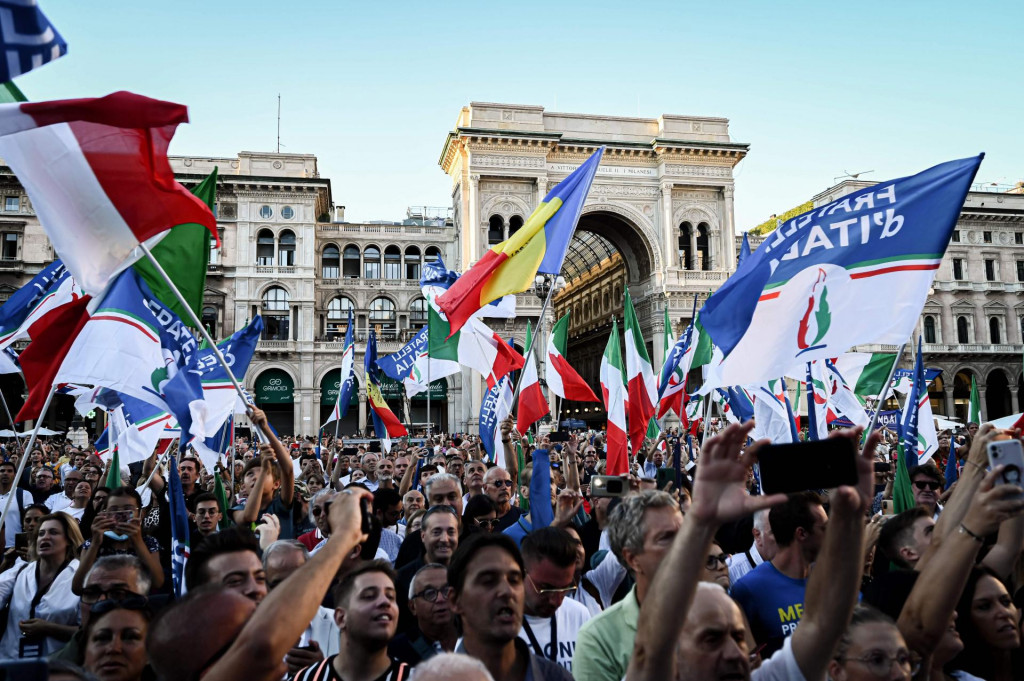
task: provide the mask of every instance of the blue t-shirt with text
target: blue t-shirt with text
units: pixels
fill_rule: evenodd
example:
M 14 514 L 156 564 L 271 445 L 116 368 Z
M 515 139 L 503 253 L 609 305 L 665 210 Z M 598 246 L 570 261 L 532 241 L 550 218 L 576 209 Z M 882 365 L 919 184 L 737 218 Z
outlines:
M 765 561 L 741 578 L 732 586 L 731 595 L 744 611 L 750 624 L 752 634 L 759 645 L 766 645 L 762 655 L 766 658 L 773 652 L 781 648 L 785 638 L 792 634 L 803 615 L 807 579 L 793 579 L 783 574 L 769 561 Z

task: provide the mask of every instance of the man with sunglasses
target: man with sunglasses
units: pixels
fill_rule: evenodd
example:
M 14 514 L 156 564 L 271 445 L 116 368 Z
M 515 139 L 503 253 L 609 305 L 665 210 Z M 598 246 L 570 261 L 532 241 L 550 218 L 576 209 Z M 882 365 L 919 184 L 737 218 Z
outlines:
M 496 466 L 485 473 L 483 490 L 495 503 L 497 507 L 497 515 L 499 522 L 495 531 L 501 532 L 515 524 L 522 515 L 519 508 L 511 504 L 512 495 L 515 488 L 515 482 L 509 472 L 503 468 Z
M 577 553 L 576 542 L 566 530 L 558 527 L 543 527 L 530 533 L 522 540 L 521 550 L 525 566 L 525 592 L 523 624 L 518 636 L 528 644 L 534 654 L 557 663 L 570 672 L 579 628 L 591 618 L 589 610 L 578 601 L 565 597 L 576 590 L 575 576 Z
M 396 636 L 389 645 L 389 656 L 412 667 L 438 654 L 453 651 L 459 637 L 450 603 L 452 588 L 447 581 L 447 567 L 438 563 L 429 563 L 420 568 L 415 574 L 409 588 L 408 607 L 416 622 L 416 628 Z
M 911 480 L 913 495 L 916 505 L 922 507 L 936 520 L 943 509 L 938 503 L 938 498 L 943 488 L 944 477 L 935 464 L 929 462 L 912 468 L 909 475 Z
M 131 598 L 143 598 L 148 596 L 152 582 L 151 575 L 145 565 L 136 555 L 112 555 L 98 559 L 86 576 L 80 600 L 81 625 L 66 645 L 49 658 L 53 660 L 64 660 L 78 663 L 80 659 L 86 643 L 84 633 L 91 614 L 96 605 L 105 601 L 124 601 Z

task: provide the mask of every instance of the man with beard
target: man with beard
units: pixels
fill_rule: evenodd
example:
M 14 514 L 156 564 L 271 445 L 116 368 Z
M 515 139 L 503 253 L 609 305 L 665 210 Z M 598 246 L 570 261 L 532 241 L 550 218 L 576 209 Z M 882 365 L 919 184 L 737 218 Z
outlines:
M 447 567 L 437 563 L 430 563 L 419 569 L 413 578 L 408 592 L 408 607 L 416 622 L 416 627 L 408 632 L 398 634 L 389 645 L 389 654 L 396 659 L 413 666 L 440 653 L 453 651 L 459 636 L 450 604 L 452 590 L 447 580 Z
M 377 681 L 400 681 L 408 676 L 407 665 L 393 660 L 388 654 L 388 644 L 395 634 L 398 614 L 394 579 L 395 575 L 388 564 L 382 561 L 370 561 L 354 569 L 345 576 L 334 590 L 335 622 L 340 630 L 339 653 L 317 664 L 302 669 L 293 676 L 293 681 L 336 681 L 362 679 L 373 679 Z
M 556 527 L 544 527 L 531 532 L 522 540 L 521 550 L 526 570 L 524 619 L 519 637 L 529 643 L 534 654 L 556 662 L 571 672 L 578 630 L 592 616 L 585 606 L 566 596 L 576 590 L 575 577 L 577 553 L 576 541 L 566 530 Z
M 532 652 L 529 645 L 518 636 L 522 626 L 525 595 L 523 558 L 511 537 L 498 533 L 475 533 L 456 553 L 449 567 L 449 581 L 453 588 L 452 609 L 461 619 L 463 638 L 455 651 L 480 659 L 496 681 L 572 681 L 572 675 L 561 666 Z
M 380 483 L 377 477 L 377 469 L 379 458 L 377 454 L 370 452 L 363 455 L 361 459 L 361 469 L 367 477 L 360 483 L 372 492 L 376 490 Z
M 179 463 L 179 475 L 185 500 L 186 507 L 190 513 L 195 513 L 195 509 L 196 497 L 203 493 L 204 490 L 197 484 L 199 477 L 200 463 L 199 459 L 191 456 L 188 456 L 181 459 Z
M 515 483 L 509 472 L 502 468 L 497 466 L 488 470 L 484 478 L 484 492 L 494 501 L 497 508 L 497 515 L 498 523 L 494 531 L 501 532 L 515 524 L 522 515 L 519 508 L 511 505 L 512 492 L 515 487 Z
M 380 460 L 376 465 L 375 472 L 376 478 L 379 486 L 378 489 L 386 488 L 387 489 L 395 489 L 396 487 L 394 480 L 394 476 L 395 470 L 393 461 L 385 458 Z
M 680 532 L 674 538 L 650 589 L 657 597 L 643 600 L 634 646 L 626 681 L 704 681 L 712 678 L 765 681 L 796 681 L 822 679 L 857 601 L 862 567 L 859 557 L 865 529 L 864 513 L 871 507 L 873 456 L 878 431 L 870 436 L 864 451 L 857 458 L 859 485 L 839 487 L 831 497 L 832 511 L 819 561 L 808 582 L 802 621 L 779 651 L 752 673 L 748 634 L 742 612 L 719 585 L 701 582 L 705 559 L 718 527 L 757 510 L 786 501 L 785 495 L 747 496 L 743 482 L 765 440 L 742 450 L 754 423 L 750 421 L 743 425 L 733 424 L 705 443 L 697 471 L 692 505 Z M 858 442 L 863 429 L 856 428 L 842 434 Z

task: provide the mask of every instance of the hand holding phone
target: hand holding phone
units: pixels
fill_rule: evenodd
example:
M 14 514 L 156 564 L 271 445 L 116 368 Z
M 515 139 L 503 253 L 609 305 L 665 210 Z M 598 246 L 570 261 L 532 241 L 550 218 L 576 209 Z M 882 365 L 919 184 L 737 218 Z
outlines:
M 855 442 L 850 437 L 832 437 L 823 440 L 765 446 L 758 453 L 762 489 L 766 494 L 793 493 L 807 490 L 830 489 L 845 485 L 857 486 L 859 479 L 857 467 L 857 451 Z
M 1005 466 L 999 477 L 999 483 L 1014 485 L 1022 490 L 1020 497 L 1024 495 L 1024 458 L 1024 447 L 1019 439 L 1010 439 L 1006 440 L 999 440 L 988 443 L 987 450 L 990 467 Z

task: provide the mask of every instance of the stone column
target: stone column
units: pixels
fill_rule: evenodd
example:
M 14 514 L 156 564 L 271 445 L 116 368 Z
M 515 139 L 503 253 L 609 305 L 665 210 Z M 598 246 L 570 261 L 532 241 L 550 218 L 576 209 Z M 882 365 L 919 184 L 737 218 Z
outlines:
M 537 193 L 535 203 L 533 207 L 535 209 L 539 205 L 546 195 L 548 190 L 547 185 L 549 184 L 546 176 L 536 177 L 536 185 Z
M 1009 387 L 1011 399 L 1011 414 L 1017 414 L 1020 410 L 1019 400 L 1018 393 L 1018 383 L 1012 383 Z
M 979 382 L 977 385 L 979 397 L 979 409 L 981 421 L 983 424 L 987 419 L 988 410 L 987 405 L 987 384 L 981 383 Z
M 661 192 L 661 221 L 663 252 L 667 270 L 667 263 L 672 262 L 674 267 L 681 267 L 678 255 L 678 241 L 676 237 L 676 228 L 672 220 L 672 182 L 662 182 L 660 186 Z
M 698 262 L 697 238 L 698 224 L 691 224 L 690 240 L 691 268 L 695 270 L 700 269 Z
M 953 391 L 953 381 L 943 383 L 943 387 L 946 409 L 946 415 L 950 418 L 955 418 L 955 405 Z
M 734 186 L 728 185 L 723 188 L 723 195 L 725 211 L 724 218 L 724 225 L 722 231 L 724 234 L 722 257 L 718 261 L 719 268 L 731 271 L 734 269 L 737 256 L 735 241 L 734 206 L 733 202 L 734 192 Z
M 479 175 L 470 175 L 469 213 L 467 223 L 467 227 L 463 230 L 465 237 L 462 256 L 463 260 L 462 265 L 463 269 L 468 269 L 469 263 L 474 262 L 480 257 L 481 229 L 479 194 Z
M 711 229 L 711 233 L 708 240 L 708 257 L 709 263 L 707 269 L 710 270 L 722 269 L 724 268 L 720 258 L 720 243 L 722 230 L 718 229 Z
M 361 432 L 366 432 L 367 416 L 367 397 L 365 388 L 360 388 L 358 395 L 358 405 L 359 409 L 358 420 L 358 427 Z

